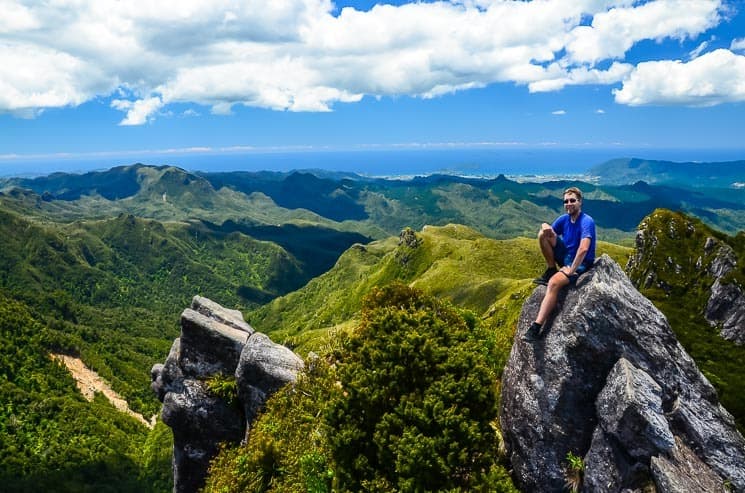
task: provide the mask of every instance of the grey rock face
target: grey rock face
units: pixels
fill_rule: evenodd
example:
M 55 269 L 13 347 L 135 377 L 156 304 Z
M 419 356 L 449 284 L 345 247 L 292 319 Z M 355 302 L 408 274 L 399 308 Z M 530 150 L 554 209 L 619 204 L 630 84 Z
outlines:
M 720 333 L 723 338 L 739 344 L 745 344 L 745 294 L 740 286 L 733 283 L 724 282 L 723 278 L 737 267 L 737 258 L 731 247 L 710 238 L 706 241 L 710 249 L 717 248 L 716 256 L 709 268 L 709 273 L 715 278 L 704 314 L 706 319 L 713 325 L 721 325 Z
M 660 491 L 672 493 L 689 493 L 694 491 L 698 493 L 722 493 L 724 490 L 721 479 L 715 474 L 697 457 L 695 453 L 680 440 L 676 438 L 676 444 L 670 454 L 651 458 L 651 468 L 655 481 Z
M 236 371 L 239 398 L 244 405 L 245 415 L 249 423 L 254 419 L 266 395 L 270 395 L 290 381 L 295 381 L 297 373 L 303 369 L 303 361 L 288 348 L 274 343 L 264 334 L 257 333 L 250 338 L 241 355 Z
M 617 362 L 606 379 L 606 384 L 596 399 L 596 409 L 601 428 L 615 439 L 632 458 L 637 459 L 648 460 L 651 456 L 672 450 L 675 444 L 674 437 L 663 414 L 662 403 L 662 389 L 647 373 L 634 367 L 629 361 L 622 357 Z
M 659 491 L 676 491 L 665 478 L 673 477 L 682 481 L 683 475 L 669 472 L 677 469 L 686 470 L 694 477 L 712 473 L 721 486 L 727 480 L 736 492 L 745 492 L 745 439 L 739 434 L 729 413 L 719 405 L 715 391 L 676 339 L 662 313 L 637 291 L 617 264 L 605 255 L 597 259 L 595 267 L 581 277 L 575 287 L 563 291 L 553 319 L 548 321 L 545 338 L 531 344 L 520 338 L 534 319 L 546 288 L 540 285 L 524 304 L 510 358 L 503 375 L 500 420 L 515 479 L 522 490 L 529 492 L 564 492 L 567 452 L 584 457 L 585 465 L 584 491 L 610 492 L 642 489 L 654 481 Z M 681 449 L 681 443 L 698 458 L 697 462 L 674 459 Z
M 226 442 L 237 443 L 244 439 L 246 431 L 270 395 L 289 382 L 294 382 L 297 374 L 303 367 L 303 361 L 286 347 L 273 343 L 266 335 L 255 332 L 239 311 L 227 309 L 206 298 L 195 297 L 190 308 L 185 309 L 181 316 L 181 336 L 175 340 L 164 364 L 155 364 L 151 371 L 151 387 L 163 404 L 161 415 L 164 422 L 172 428 L 174 437 L 173 467 L 174 471 L 174 491 L 181 493 L 194 492 L 203 486 L 210 461 L 218 452 L 220 443 Z M 212 394 L 206 383 L 210 378 L 219 375 L 224 377 L 235 376 L 238 390 L 237 401 L 232 403 Z

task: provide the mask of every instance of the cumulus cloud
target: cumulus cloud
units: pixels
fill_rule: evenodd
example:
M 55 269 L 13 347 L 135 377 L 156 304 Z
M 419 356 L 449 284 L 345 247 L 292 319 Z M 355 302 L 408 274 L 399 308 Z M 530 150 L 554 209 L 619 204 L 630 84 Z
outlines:
M 167 106 L 174 103 L 196 103 L 216 114 L 230 114 L 236 104 L 285 111 L 331 111 L 336 103 L 356 103 L 364 97 L 407 96 L 429 98 L 503 82 L 527 86 L 530 92 L 556 91 L 570 85 L 624 85 L 615 99 L 629 105 L 647 99 L 624 96 L 633 92 L 641 69 L 623 61 L 624 54 L 640 40 L 693 39 L 722 20 L 723 0 L 652 0 L 644 3 L 637 0 L 457 0 L 375 6 L 366 12 L 347 7 L 338 11 L 331 0 L 214 0 L 207 2 L 196 0 L 64 0 L 40 3 L 1 0 L 3 13 L 0 27 L 0 110 L 28 116 L 47 108 L 79 105 L 95 98 L 112 98 L 111 106 L 125 113 L 121 125 L 140 125 L 168 112 Z
M 686 63 L 679 61 L 656 61 L 640 63 L 624 82 L 621 89 L 613 91 L 616 102 L 634 106 L 653 104 L 708 106 L 729 102 L 745 102 L 745 56 L 739 55 L 725 49 L 718 49 Z
M 163 107 L 163 102 L 158 96 L 134 101 L 122 100 L 113 100 L 111 106 L 121 111 L 126 111 L 126 118 L 120 122 L 120 125 L 126 126 L 135 125 L 142 125 L 152 118 L 155 113 Z
M 745 38 L 737 38 L 739 39 L 735 39 L 731 42 L 730 49 L 733 51 L 745 51 Z
M 594 63 L 607 59 L 619 59 L 636 43 L 643 40 L 662 40 L 668 38 L 683 40 L 687 38 L 694 38 L 720 22 L 721 0 L 659 0 L 633 6 L 633 2 L 625 2 L 629 5 L 615 7 L 605 12 L 596 13 L 590 26 L 583 25 L 575 27 L 570 33 L 566 48 L 571 60 L 582 63 Z

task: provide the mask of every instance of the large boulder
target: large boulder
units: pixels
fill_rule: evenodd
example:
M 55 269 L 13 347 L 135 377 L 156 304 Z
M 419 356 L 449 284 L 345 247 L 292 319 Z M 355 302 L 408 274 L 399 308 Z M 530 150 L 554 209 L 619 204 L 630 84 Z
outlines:
M 227 309 L 206 298 L 195 296 L 190 308 L 185 309 L 181 316 L 181 336 L 174 341 L 165 363 L 154 365 L 151 371 L 151 387 L 163 404 L 161 415 L 164 423 L 172 428 L 174 437 L 173 466 L 175 492 L 188 493 L 197 491 L 203 486 L 211 459 L 217 454 L 221 443 L 237 443 L 244 439 L 247 430 L 270 395 L 286 384 L 295 381 L 297 374 L 303 367 L 303 360 L 289 349 L 273 342 L 265 335 L 254 331 L 239 311 Z M 207 383 L 216 376 L 236 379 L 237 398 L 231 399 L 212 394 Z
M 719 491 L 728 483 L 735 492 L 745 492 L 745 440 L 737 430 L 733 418 L 719 403 L 714 389 L 676 339 L 664 315 L 636 290 L 619 266 L 605 254 L 597 259 L 594 268 L 579 278 L 576 286 L 564 290 L 543 339 L 530 343 L 521 338 L 536 316 L 546 288 L 539 285 L 523 306 L 513 349 L 503 375 L 500 421 L 515 480 L 524 492 L 564 492 L 567 475 L 567 455 L 571 453 L 584 459 L 584 491 L 615 492 L 641 490 L 653 482 L 660 492 L 685 491 Z

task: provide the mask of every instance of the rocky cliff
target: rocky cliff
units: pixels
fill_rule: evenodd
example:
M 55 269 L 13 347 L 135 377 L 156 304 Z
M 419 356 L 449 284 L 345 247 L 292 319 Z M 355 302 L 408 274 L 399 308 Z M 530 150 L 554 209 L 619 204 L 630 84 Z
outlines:
M 695 363 L 677 341 L 664 315 L 637 291 L 620 267 L 607 256 L 600 256 L 594 268 L 580 278 L 576 287 L 564 291 L 544 339 L 529 344 L 520 338 L 535 317 L 546 288 L 539 285 L 523 306 L 514 345 L 503 376 L 500 420 L 515 480 L 524 492 L 561 492 L 569 476 L 567 457 L 569 453 L 582 458 L 585 469 L 581 491 L 602 492 L 641 491 L 653 484 L 659 492 L 717 492 L 726 491 L 745 492 L 745 440 L 736 428 L 732 417 L 719 403 L 714 388 L 698 370 Z
M 195 492 L 203 485 L 210 461 L 217 454 L 220 442 L 237 443 L 244 439 L 247 430 L 269 395 L 296 378 L 297 372 L 303 368 L 303 361 L 288 348 L 274 343 L 265 335 L 254 331 L 239 311 L 226 309 L 213 301 L 198 296 L 193 299 L 191 307 L 184 310 L 181 316 L 181 335 L 174 342 L 164 364 L 156 364 L 151 371 L 152 382 L 151 387 L 163 404 L 161 415 L 164 423 L 172 428 L 174 437 L 173 464 L 175 492 Z M 213 382 L 223 382 L 222 391 L 216 388 Z
M 734 238 L 728 237 L 712 230 L 699 221 L 679 213 L 663 210 L 657 210 L 642 221 L 636 235 L 636 250 L 626 269 L 633 283 L 640 289 L 658 289 L 677 299 L 685 299 L 694 304 L 691 308 L 702 313 L 708 322 L 719 329 L 720 335 L 725 339 L 740 345 L 745 344 L 745 290 L 743 286 L 745 271 L 737 254 L 729 243 L 742 245 L 743 233 Z

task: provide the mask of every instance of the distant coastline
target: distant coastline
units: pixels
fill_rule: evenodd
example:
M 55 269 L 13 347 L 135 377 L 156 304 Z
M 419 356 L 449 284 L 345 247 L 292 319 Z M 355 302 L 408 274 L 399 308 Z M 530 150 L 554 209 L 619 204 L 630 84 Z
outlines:
M 42 157 L 0 156 L 0 177 L 22 176 L 27 177 L 46 175 L 57 172 L 80 173 L 105 170 L 113 167 L 141 162 L 150 165 L 172 165 L 191 171 L 217 172 L 226 171 L 284 171 L 318 169 L 336 172 L 347 172 L 369 177 L 401 178 L 437 174 L 448 174 L 471 177 L 493 178 L 501 174 L 515 180 L 548 181 L 554 179 L 581 179 L 591 167 L 615 158 L 634 157 L 681 162 L 692 161 L 718 162 L 745 159 L 745 149 L 653 149 L 616 147 L 596 148 L 519 147 L 515 148 L 473 148 L 317 151 L 313 150 L 284 152 L 203 153 L 159 155 L 128 153 L 125 157 L 91 155 Z

